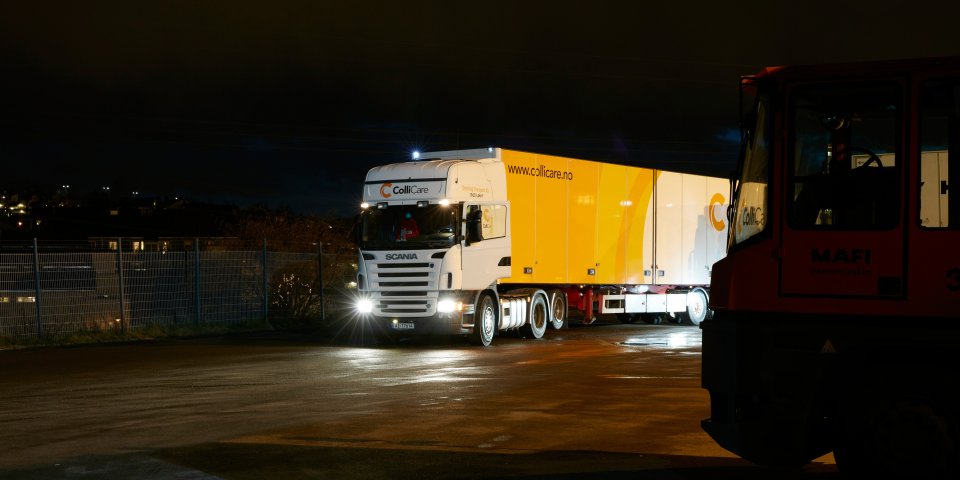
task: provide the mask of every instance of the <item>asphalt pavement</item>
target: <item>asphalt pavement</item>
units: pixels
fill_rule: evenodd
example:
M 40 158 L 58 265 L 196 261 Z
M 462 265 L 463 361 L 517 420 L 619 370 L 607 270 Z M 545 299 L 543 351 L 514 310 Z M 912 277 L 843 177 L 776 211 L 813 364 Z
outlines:
M 323 335 L 268 332 L 116 344 L 0 351 L 0 478 L 33 479 L 102 478 L 118 479 L 305 478 L 369 479 L 482 478 L 661 479 L 740 478 L 838 478 L 830 455 L 800 470 L 784 471 L 755 466 L 718 447 L 698 426 L 709 413 L 709 397 L 699 384 L 700 332 L 696 327 L 671 325 L 622 325 L 605 321 L 594 326 L 549 330 L 541 341 L 502 335 L 488 348 L 470 346 L 457 338 L 417 338 L 384 343 L 348 322 Z

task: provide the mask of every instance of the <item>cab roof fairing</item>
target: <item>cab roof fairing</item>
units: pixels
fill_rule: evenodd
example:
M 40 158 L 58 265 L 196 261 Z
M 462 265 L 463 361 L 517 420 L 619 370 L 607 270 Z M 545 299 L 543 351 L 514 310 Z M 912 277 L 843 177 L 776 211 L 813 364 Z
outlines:
M 414 204 L 418 201 L 426 200 L 435 203 L 442 199 L 446 199 L 453 203 L 468 201 L 497 200 L 505 198 L 505 173 L 503 163 L 495 159 L 485 159 L 481 161 L 471 160 L 432 160 L 398 163 L 374 167 L 368 172 L 364 186 L 363 201 L 372 205 L 381 202 L 392 204 Z
M 763 68 L 752 77 L 759 79 L 820 80 L 826 78 L 849 78 L 853 79 L 885 77 L 902 77 L 908 72 L 919 72 L 952 75 L 960 74 L 960 56 L 949 57 L 938 57 L 828 63 L 824 64 L 806 64 L 782 66 L 768 66 Z

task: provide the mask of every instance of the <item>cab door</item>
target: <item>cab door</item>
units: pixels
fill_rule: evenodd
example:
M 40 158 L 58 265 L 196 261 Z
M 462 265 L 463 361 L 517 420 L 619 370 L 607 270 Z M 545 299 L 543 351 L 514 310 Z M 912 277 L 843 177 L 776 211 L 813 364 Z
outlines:
M 462 275 L 462 290 L 483 290 L 499 279 L 510 277 L 511 267 L 511 252 L 509 222 L 509 204 L 505 202 L 486 202 L 482 203 L 472 203 L 464 205 L 464 227 L 461 259 Z M 480 221 L 480 238 L 469 239 L 467 233 L 467 224 L 472 221 Z
M 788 88 L 786 163 L 785 214 L 780 251 L 780 292 L 786 296 L 849 297 L 902 297 L 904 293 L 904 170 L 901 159 L 905 150 L 903 128 L 903 87 L 898 81 L 883 82 L 798 85 Z
M 960 76 L 955 75 L 944 77 L 937 75 L 928 78 L 923 78 L 914 83 L 919 89 L 919 160 L 916 164 L 920 181 L 919 190 L 910 196 L 920 203 L 910 210 L 917 212 L 918 219 L 910 224 L 910 280 L 909 303 L 912 315 L 955 318 L 960 310 L 960 206 L 960 178 Z

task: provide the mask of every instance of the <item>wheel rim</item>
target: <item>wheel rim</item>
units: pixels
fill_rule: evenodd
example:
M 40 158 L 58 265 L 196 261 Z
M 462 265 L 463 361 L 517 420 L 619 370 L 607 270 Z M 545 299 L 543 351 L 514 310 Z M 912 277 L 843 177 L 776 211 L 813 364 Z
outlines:
M 690 307 L 688 313 L 690 321 L 695 325 L 701 323 L 705 316 L 706 309 L 707 309 L 705 296 L 699 291 L 692 292 Z
M 546 304 L 538 303 L 534 309 L 534 317 L 533 319 L 535 328 L 539 331 L 540 330 L 544 330 L 546 327 L 546 317 L 547 319 Z
M 494 309 L 489 297 L 484 301 L 480 327 L 482 336 L 485 341 L 489 341 L 493 336 L 495 317 Z
M 559 329 L 562 328 L 565 318 L 566 308 L 563 300 L 559 294 L 555 294 L 553 298 L 552 313 L 553 311 L 552 324 L 555 329 Z

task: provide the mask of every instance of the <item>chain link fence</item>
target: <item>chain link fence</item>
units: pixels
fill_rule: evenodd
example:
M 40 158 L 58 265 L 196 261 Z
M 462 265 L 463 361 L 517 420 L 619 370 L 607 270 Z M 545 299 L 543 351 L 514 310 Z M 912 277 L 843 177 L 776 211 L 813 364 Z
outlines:
M 174 327 L 226 326 L 266 320 L 279 328 L 295 328 L 309 326 L 336 311 L 351 294 L 356 270 L 356 252 L 351 248 L 340 247 L 327 252 L 318 244 L 272 245 L 265 241 L 260 249 L 250 249 L 228 239 L 187 239 L 146 242 L 136 239 L 94 239 L 81 243 L 52 243 L 0 244 L 0 337 L 15 338 L 43 337 L 55 339 L 92 331 L 141 329 L 150 326 Z

